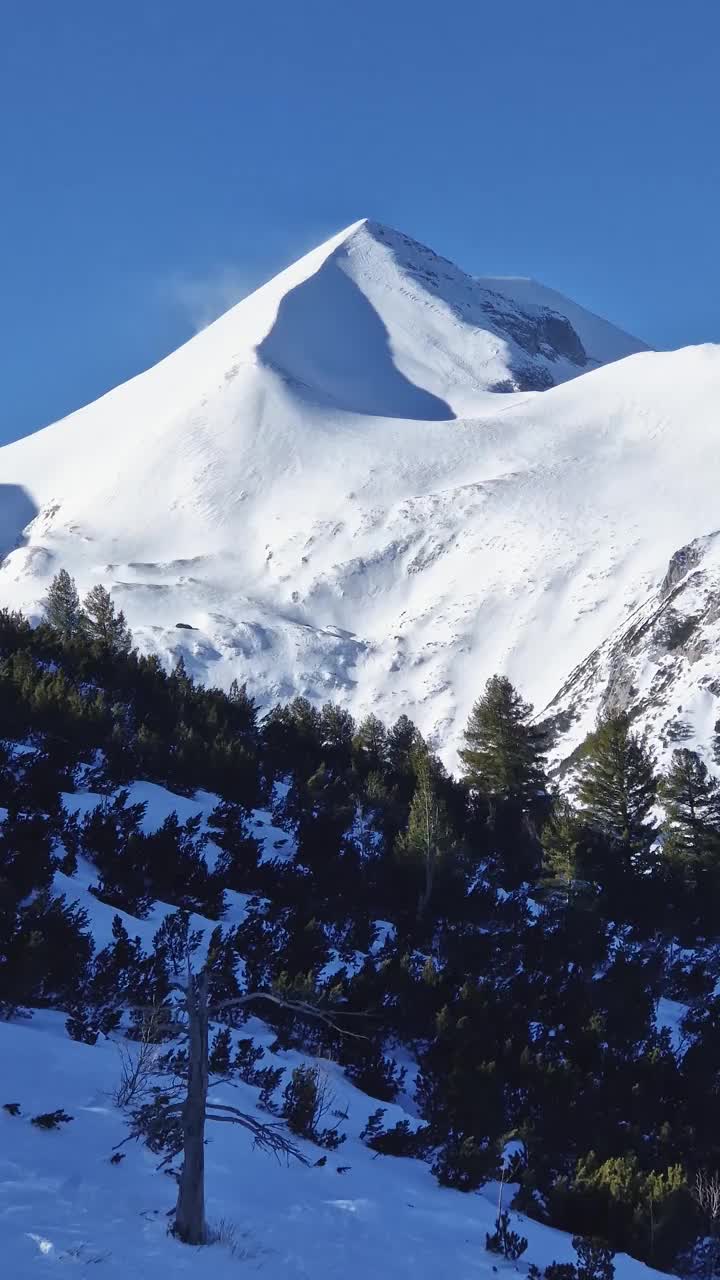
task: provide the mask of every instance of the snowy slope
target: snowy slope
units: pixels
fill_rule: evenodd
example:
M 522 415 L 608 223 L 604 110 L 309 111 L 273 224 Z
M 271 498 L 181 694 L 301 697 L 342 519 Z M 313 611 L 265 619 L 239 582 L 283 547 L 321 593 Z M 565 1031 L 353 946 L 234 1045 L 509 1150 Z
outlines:
M 676 549 L 715 530 L 720 348 L 703 347 L 662 354 L 643 352 L 594 369 L 643 345 L 531 282 L 478 282 L 398 232 L 362 221 L 321 246 L 244 301 L 160 364 L 54 426 L 0 451 L 0 551 L 19 542 L 0 567 L 0 601 L 36 612 L 51 575 L 65 565 L 84 589 L 102 580 L 125 610 L 140 645 L 170 660 L 181 650 L 197 676 L 226 686 L 237 676 L 265 703 L 300 692 L 392 718 L 405 711 L 444 748 L 449 761 L 471 704 L 489 673 L 505 669 L 540 709 L 553 698 L 572 672 L 658 589 Z M 601 674 L 586 698 L 589 715 L 604 697 Z M 491 388 L 545 386 L 552 380 L 561 386 L 501 394 Z
M 126 1159 L 115 1167 L 109 1162 L 114 1148 L 127 1136 L 126 1123 L 111 1101 L 119 1076 L 118 1047 L 108 1040 L 89 1047 L 66 1037 L 63 1015 L 44 1011 L 28 1022 L 0 1023 L 4 1095 L 21 1106 L 22 1114 L 14 1117 L 0 1110 L 0 1220 L 3 1224 L 3 1273 L 10 1280 L 27 1280 L 61 1264 L 124 1280 L 158 1280 L 159 1275 L 186 1276 L 191 1280 L 228 1280 L 247 1273 L 273 1280 L 365 1280 L 370 1274 L 390 1280 L 492 1277 L 493 1273 L 526 1274 L 530 1260 L 543 1267 L 554 1260 L 574 1261 L 570 1238 L 513 1213 L 514 1224 L 529 1238 L 528 1251 L 516 1268 L 485 1252 L 485 1233 L 494 1227 L 498 1188 L 490 1184 L 474 1195 L 439 1188 L 423 1163 L 377 1156 L 357 1139 L 376 1103 L 350 1085 L 332 1062 L 320 1062 L 336 1093 L 338 1109 L 347 1110 L 347 1142 L 320 1168 L 284 1165 L 253 1149 L 250 1136 L 234 1126 L 212 1125 L 206 1152 L 207 1207 L 210 1224 L 234 1227 L 234 1251 L 222 1242 L 201 1250 L 182 1245 L 167 1234 L 168 1214 L 175 1203 L 176 1183 L 157 1171 L 158 1158 L 134 1142 L 122 1148 Z M 216 1100 L 257 1112 L 257 1090 L 242 1085 L 214 1090 Z M 41 1132 L 29 1123 L 32 1115 L 62 1107 L 74 1119 L 59 1132 Z M 615 1259 L 617 1280 L 652 1280 L 661 1274 L 621 1254 Z M 242 1031 L 267 1047 L 274 1036 L 254 1020 Z M 290 1070 L 303 1059 L 293 1051 L 271 1059 Z M 390 1124 L 404 1115 L 398 1106 L 390 1105 L 387 1118 Z M 310 1160 L 318 1159 L 319 1148 L 304 1144 Z

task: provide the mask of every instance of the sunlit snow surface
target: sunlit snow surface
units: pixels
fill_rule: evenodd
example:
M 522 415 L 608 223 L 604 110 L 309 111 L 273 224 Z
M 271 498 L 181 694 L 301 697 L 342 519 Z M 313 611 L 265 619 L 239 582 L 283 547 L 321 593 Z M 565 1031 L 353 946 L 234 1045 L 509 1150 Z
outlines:
M 356 1139 L 376 1103 L 350 1086 L 332 1063 L 322 1062 L 336 1092 L 339 1109 L 348 1109 L 347 1140 L 322 1168 L 280 1164 L 253 1149 L 248 1135 L 233 1126 L 217 1125 L 210 1130 L 206 1153 L 209 1221 L 216 1225 L 223 1219 L 235 1226 L 236 1254 L 222 1244 L 198 1250 L 178 1244 L 166 1232 L 176 1189 L 173 1179 L 155 1170 L 159 1159 L 134 1142 L 121 1147 L 126 1157 L 118 1166 L 109 1163 L 114 1148 L 126 1135 L 126 1127 L 110 1098 L 120 1067 L 117 1046 L 107 1041 L 91 1047 L 67 1039 L 61 1015 L 45 1012 L 28 1022 L 0 1023 L 3 1092 L 9 1102 L 20 1102 L 23 1114 L 15 1118 L 0 1110 L 0 1220 L 3 1240 L 2 1273 L 10 1280 L 28 1280 L 76 1265 L 80 1274 L 142 1280 L 181 1275 L 204 1280 L 230 1280 L 247 1273 L 274 1279 L 309 1277 L 315 1280 L 366 1280 L 367 1276 L 436 1280 L 440 1275 L 466 1280 L 507 1268 L 485 1251 L 485 1232 L 493 1227 L 498 1187 L 471 1196 L 437 1187 L 426 1165 L 375 1155 Z M 519 1218 L 515 1223 L 531 1239 L 526 1258 L 541 1265 L 574 1257 L 568 1236 Z M 75 1119 L 56 1133 L 39 1131 L 29 1123 L 31 1115 L 62 1107 Z M 233 1105 L 255 1110 L 257 1091 L 242 1085 L 216 1091 Z M 618 1258 L 618 1280 L 655 1275 L 641 1263 Z M 273 1039 L 259 1022 L 242 1029 L 266 1045 Z M 291 1070 L 302 1058 L 289 1051 L 271 1059 Z M 403 1116 L 401 1108 L 390 1105 L 386 1116 L 391 1124 Z M 314 1162 L 323 1152 L 307 1144 L 306 1153 Z
M 227 687 L 236 676 L 265 704 L 300 693 L 392 719 L 404 711 L 441 747 L 450 765 L 469 708 L 489 673 L 505 670 L 540 710 L 581 663 L 656 592 L 674 551 L 717 528 L 719 348 L 707 346 L 666 353 L 635 352 L 643 345 L 532 281 L 475 280 L 397 232 L 362 221 L 303 258 L 151 370 L 48 429 L 0 450 L 0 554 L 17 543 L 0 568 L 0 601 L 36 613 L 51 576 L 64 565 L 85 589 L 100 580 L 124 609 L 140 646 L 171 662 L 180 651 L 197 677 Z M 714 722 L 715 697 L 690 659 L 665 682 L 661 697 L 664 720 L 687 704 L 691 721 Z M 593 719 L 609 679 L 603 669 L 582 697 L 582 720 L 571 727 L 568 748 Z M 546 391 L 493 392 L 496 386 L 527 384 L 562 383 Z

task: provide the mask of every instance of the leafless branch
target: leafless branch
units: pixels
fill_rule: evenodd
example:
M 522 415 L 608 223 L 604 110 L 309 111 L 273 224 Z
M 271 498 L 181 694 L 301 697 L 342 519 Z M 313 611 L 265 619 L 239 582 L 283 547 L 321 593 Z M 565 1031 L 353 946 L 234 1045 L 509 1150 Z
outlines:
M 214 1018 L 217 1012 L 228 1008 L 243 1007 L 258 1000 L 265 1000 L 285 1010 L 316 1020 L 322 1021 L 343 1036 L 364 1040 L 368 1038 L 359 1033 L 353 1032 L 335 1022 L 322 1008 L 307 1002 L 293 1001 L 270 992 L 256 991 L 239 997 L 220 1002 L 210 1008 L 210 1017 Z M 336 1016 L 347 1018 L 361 1018 L 369 1016 L 360 1012 L 335 1010 Z
M 226 1104 L 209 1103 L 205 1119 L 219 1122 L 234 1123 L 246 1128 L 253 1136 L 255 1147 L 272 1152 L 278 1158 L 282 1155 L 288 1159 L 293 1158 L 306 1165 L 308 1160 L 299 1149 L 287 1136 L 280 1124 L 269 1124 L 259 1121 L 254 1117 Z M 229 1114 L 216 1114 L 219 1110 Z
M 134 1042 L 137 1048 L 133 1049 L 126 1045 L 119 1046 L 120 1062 L 120 1080 L 112 1097 L 115 1105 L 123 1109 L 129 1106 L 148 1093 L 151 1079 L 156 1075 L 159 1050 L 157 1041 L 161 1022 L 161 1012 L 158 1006 L 154 1006 L 141 1024 L 139 1038 Z
M 267 1001 L 278 1007 L 302 1016 L 322 1021 L 340 1034 L 359 1039 L 368 1038 L 358 1033 L 351 1032 L 345 1027 L 338 1024 L 320 1006 L 304 1001 L 296 1001 L 265 991 L 253 991 L 241 996 L 216 1003 L 209 1007 L 208 1013 L 211 1020 L 215 1020 L 218 1013 L 227 1009 L 245 1007 L 259 1000 Z M 162 1016 L 158 1019 L 158 1025 L 164 1031 L 186 1031 L 186 1023 L 180 1023 L 175 1020 L 178 1010 L 174 1008 L 168 1008 L 167 1013 L 172 1016 L 172 1021 L 165 1021 Z M 333 1011 L 336 1017 L 344 1018 L 369 1018 L 369 1013 L 338 1009 Z M 130 1012 L 139 1013 L 151 1012 L 156 1006 L 133 1006 L 128 1007 Z
M 693 1194 L 701 1210 L 715 1227 L 720 1216 L 720 1174 L 716 1171 L 710 1175 L 707 1171 L 702 1170 L 697 1173 Z

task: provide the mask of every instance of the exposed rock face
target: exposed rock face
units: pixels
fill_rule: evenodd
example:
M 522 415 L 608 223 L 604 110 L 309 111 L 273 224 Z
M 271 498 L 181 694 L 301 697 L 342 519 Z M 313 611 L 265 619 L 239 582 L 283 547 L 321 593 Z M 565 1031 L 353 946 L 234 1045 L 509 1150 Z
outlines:
M 588 365 L 588 358 L 582 342 L 567 317 L 544 307 L 529 307 L 525 309 L 490 290 L 485 290 L 483 309 L 489 321 L 498 333 L 506 337 L 531 356 L 555 363 L 562 359 L 568 360 L 580 369 Z M 514 379 L 506 385 L 497 385 L 493 390 L 544 390 L 555 384 L 553 375 L 544 364 L 522 364 L 518 362 L 513 368 Z
M 701 751 L 711 762 L 711 733 L 720 712 L 720 681 L 717 674 L 720 655 L 720 533 L 712 533 L 680 548 L 671 557 L 667 571 L 657 589 L 631 618 L 580 664 L 542 714 L 557 730 L 555 762 L 561 771 L 587 732 L 592 729 L 596 715 L 627 709 L 662 763 L 676 746 L 683 742 Z
M 588 358 L 580 338 L 567 318 L 558 313 L 544 310 L 538 320 L 539 344 L 549 358 L 553 358 L 550 353 L 554 352 L 569 359 L 579 367 L 585 367 L 588 362 Z
M 615 715 L 625 711 L 631 703 L 633 695 L 636 691 L 633 682 L 633 674 L 632 669 L 624 654 L 618 653 L 614 658 L 605 690 L 601 702 L 601 714 Z
M 671 593 L 673 589 L 689 571 L 699 563 L 704 555 L 706 539 L 695 539 L 694 541 L 679 549 L 674 553 L 669 562 L 667 571 L 660 588 L 660 596 L 663 600 Z

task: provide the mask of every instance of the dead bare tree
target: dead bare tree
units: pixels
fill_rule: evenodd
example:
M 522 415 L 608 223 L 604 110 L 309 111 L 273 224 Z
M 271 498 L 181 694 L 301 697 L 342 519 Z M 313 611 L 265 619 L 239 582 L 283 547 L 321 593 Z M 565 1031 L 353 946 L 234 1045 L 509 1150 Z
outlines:
M 720 1174 L 717 1170 L 711 1174 L 706 1171 L 702 1170 L 697 1173 L 693 1194 L 695 1200 L 708 1223 L 710 1239 L 710 1249 L 708 1254 L 709 1274 L 714 1276 L 718 1263 L 718 1237 L 720 1226 Z
M 149 1092 L 151 1082 L 156 1072 L 158 1059 L 163 1017 L 166 1012 L 160 1005 L 151 1007 L 143 1017 L 136 1036 L 134 1049 L 125 1044 L 119 1045 L 120 1061 L 120 1080 L 113 1096 L 114 1105 L 126 1110 Z
M 357 1035 L 339 1025 L 326 1010 L 303 1001 L 294 1001 L 271 992 L 256 991 L 212 1005 L 209 998 L 209 973 L 207 967 L 194 974 L 188 952 L 183 980 L 172 984 L 177 997 L 175 1007 L 164 1007 L 162 1013 L 166 1020 L 158 1025 L 164 1030 L 184 1031 L 187 1038 L 187 1065 L 183 1076 L 164 1094 L 156 1095 L 152 1122 L 158 1131 L 179 1120 L 181 1137 L 174 1152 L 183 1156 L 174 1221 L 174 1233 L 185 1243 L 197 1245 L 208 1243 L 209 1237 L 205 1211 L 205 1128 L 207 1120 L 237 1124 L 252 1133 L 255 1145 L 280 1157 L 307 1162 L 301 1151 L 291 1140 L 279 1122 L 265 1123 L 235 1107 L 209 1099 L 209 1023 L 224 1013 L 262 1001 L 303 1016 L 324 1022 L 342 1035 Z M 338 1011 L 338 1017 L 360 1016 Z
M 702 1211 L 710 1222 L 716 1222 L 720 1217 L 720 1173 L 716 1172 L 709 1174 L 705 1171 L 699 1171 L 697 1175 L 694 1190 L 694 1197 Z

